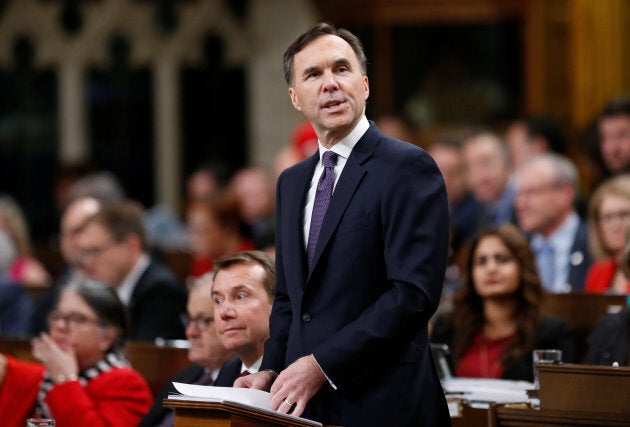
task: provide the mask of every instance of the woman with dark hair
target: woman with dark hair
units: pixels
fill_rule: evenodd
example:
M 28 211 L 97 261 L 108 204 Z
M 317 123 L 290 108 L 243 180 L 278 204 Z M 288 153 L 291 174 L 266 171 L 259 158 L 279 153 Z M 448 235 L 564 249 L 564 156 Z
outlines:
M 33 339 L 33 354 L 43 365 L 20 361 L 0 355 L 0 417 L 4 425 L 23 425 L 25 418 L 33 415 L 43 418 L 54 418 L 58 427 L 81 425 L 100 426 L 135 426 L 153 403 L 150 389 L 140 374 L 131 368 L 128 362 L 120 355 L 128 329 L 128 316 L 125 308 L 112 288 L 97 282 L 83 280 L 71 283 L 62 290 L 54 310 L 48 316 L 50 332 Z
M 448 317 L 437 318 L 433 331 L 431 342 L 448 344 L 453 351 L 456 376 L 496 378 L 533 381 L 532 361 L 532 350 L 538 348 L 562 349 L 564 362 L 573 360 L 572 331 L 568 324 L 559 318 L 543 314 L 541 309 L 544 293 L 536 268 L 535 260 L 527 241 L 513 225 L 506 225 L 482 230 L 471 240 L 466 260 L 466 284 L 455 294 L 452 313 Z

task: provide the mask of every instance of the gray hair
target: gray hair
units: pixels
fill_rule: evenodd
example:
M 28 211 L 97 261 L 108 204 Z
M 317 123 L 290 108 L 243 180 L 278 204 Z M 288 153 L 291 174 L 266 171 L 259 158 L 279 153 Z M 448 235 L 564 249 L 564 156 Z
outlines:
M 529 157 L 518 170 L 519 175 L 522 171 L 522 170 L 534 164 L 547 165 L 552 172 L 554 177 L 554 184 L 559 185 L 568 185 L 577 191 L 579 183 L 579 177 L 577 169 L 572 161 L 568 157 L 554 153 L 545 153 Z

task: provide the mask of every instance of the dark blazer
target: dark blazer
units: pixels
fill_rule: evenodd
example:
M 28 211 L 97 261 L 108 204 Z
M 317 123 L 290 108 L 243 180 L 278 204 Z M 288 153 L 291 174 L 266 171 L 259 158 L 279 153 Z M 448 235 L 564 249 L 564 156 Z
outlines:
M 372 124 L 353 149 L 338 181 L 322 226 L 314 255 L 312 271 L 308 271 L 302 229 L 305 198 L 319 153 L 285 171 L 278 181 L 276 256 L 277 279 L 276 294 L 270 321 L 270 337 L 266 343 L 261 369 L 272 369 L 279 372 L 300 357 L 312 354 L 335 387 L 325 383 L 307 406 L 303 416 L 328 424 L 351 426 L 433 426 L 450 425 L 450 418 L 431 354 L 427 334 L 427 323 L 440 299 L 447 254 L 449 226 L 446 193 L 442 177 L 430 156 L 416 146 L 385 136 Z
M 34 304 L 26 287 L 19 283 L 15 283 L 4 277 L 0 277 L 0 335 L 11 336 L 26 336 L 30 333 L 31 320 L 34 310 Z
M 564 363 L 570 363 L 574 362 L 573 333 L 571 326 L 564 320 L 554 315 L 543 315 L 537 333 L 535 340 L 531 348 L 519 359 L 506 364 L 504 371 L 501 378 L 513 380 L 533 381 L 533 372 L 532 351 L 535 349 L 558 349 L 562 350 L 562 359 Z M 449 319 L 443 318 L 438 318 L 435 323 L 431 340 L 432 343 L 448 344 L 452 352 L 454 347 L 455 335 L 452 324 Z
M 603 316 L 596 324 L 588 339 L 588 351 L 585 359 L 585 363 L 590 364 L 611 366 L 614 362 L 618 362 L 620 366 L 628 366 L 630 361 L 628 359 L 630 348 L 630 308 L 627 307 L 620 312 Z
M 185 329 L 181 317 L 186 313 L 187 293 L 186 288 L 168 268 L 155 260 L 151 260 L 146 270 L 140 277 L 134 288 L 129 305 L 129 309 L 131 320 L 131 329 L 130 340 L 153 341 L 159 337 L 166 339 L 185 339 Z
M 583 290 L 588 271 L 592 263 L 592 255 L 591 257 L 588 241 L 588 227 L 586 221 L 580 219 L 580 221 L 570 253 L 568 283 L 570 284 L 573 291 L 581 291 Z
M 150 427 L 158 425 L 171 410 L 162 405 L 163 400 L 173 393 L 178 393 L 172 383 L 177 382 L 189 384 L 195 383 L 204 373 L 204 368 L 198 364 L 192 363 L 179 372 L 169 381 L 164 386 L 156 397 L 151 408 L 138 425 L 138 427 Z M 240 375 L 241 363 L 239 357 L 234 357 L 226 362 L 213 384 L 213 386 L 222 386 L 231 387 L 236 378 Z

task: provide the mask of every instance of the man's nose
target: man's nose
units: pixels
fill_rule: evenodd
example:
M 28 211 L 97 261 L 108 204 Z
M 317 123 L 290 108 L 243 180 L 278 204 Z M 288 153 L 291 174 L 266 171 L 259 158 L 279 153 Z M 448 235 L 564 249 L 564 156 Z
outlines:
M 229 301 L 225 301 L 221 303 L 219 311 L 221 317 L 225 319 L 226 318 L 231 318 L 235 317 L 235 311 L 233 306 Z
M 334 91 L 339 89 L 338 82 L 336 77 L 332 70 L 326 70 L 323 74 L 323 89 L 326 91 Z

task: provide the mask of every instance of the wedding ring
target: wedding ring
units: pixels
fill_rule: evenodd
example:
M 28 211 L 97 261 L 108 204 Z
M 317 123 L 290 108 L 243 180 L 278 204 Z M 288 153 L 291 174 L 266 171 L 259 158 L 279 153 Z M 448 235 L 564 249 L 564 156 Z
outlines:
M 289 406 L 293 406 L 293 403 L 289 402 L 286 398 L 285 400 L 284 398 L 283 403 Z

